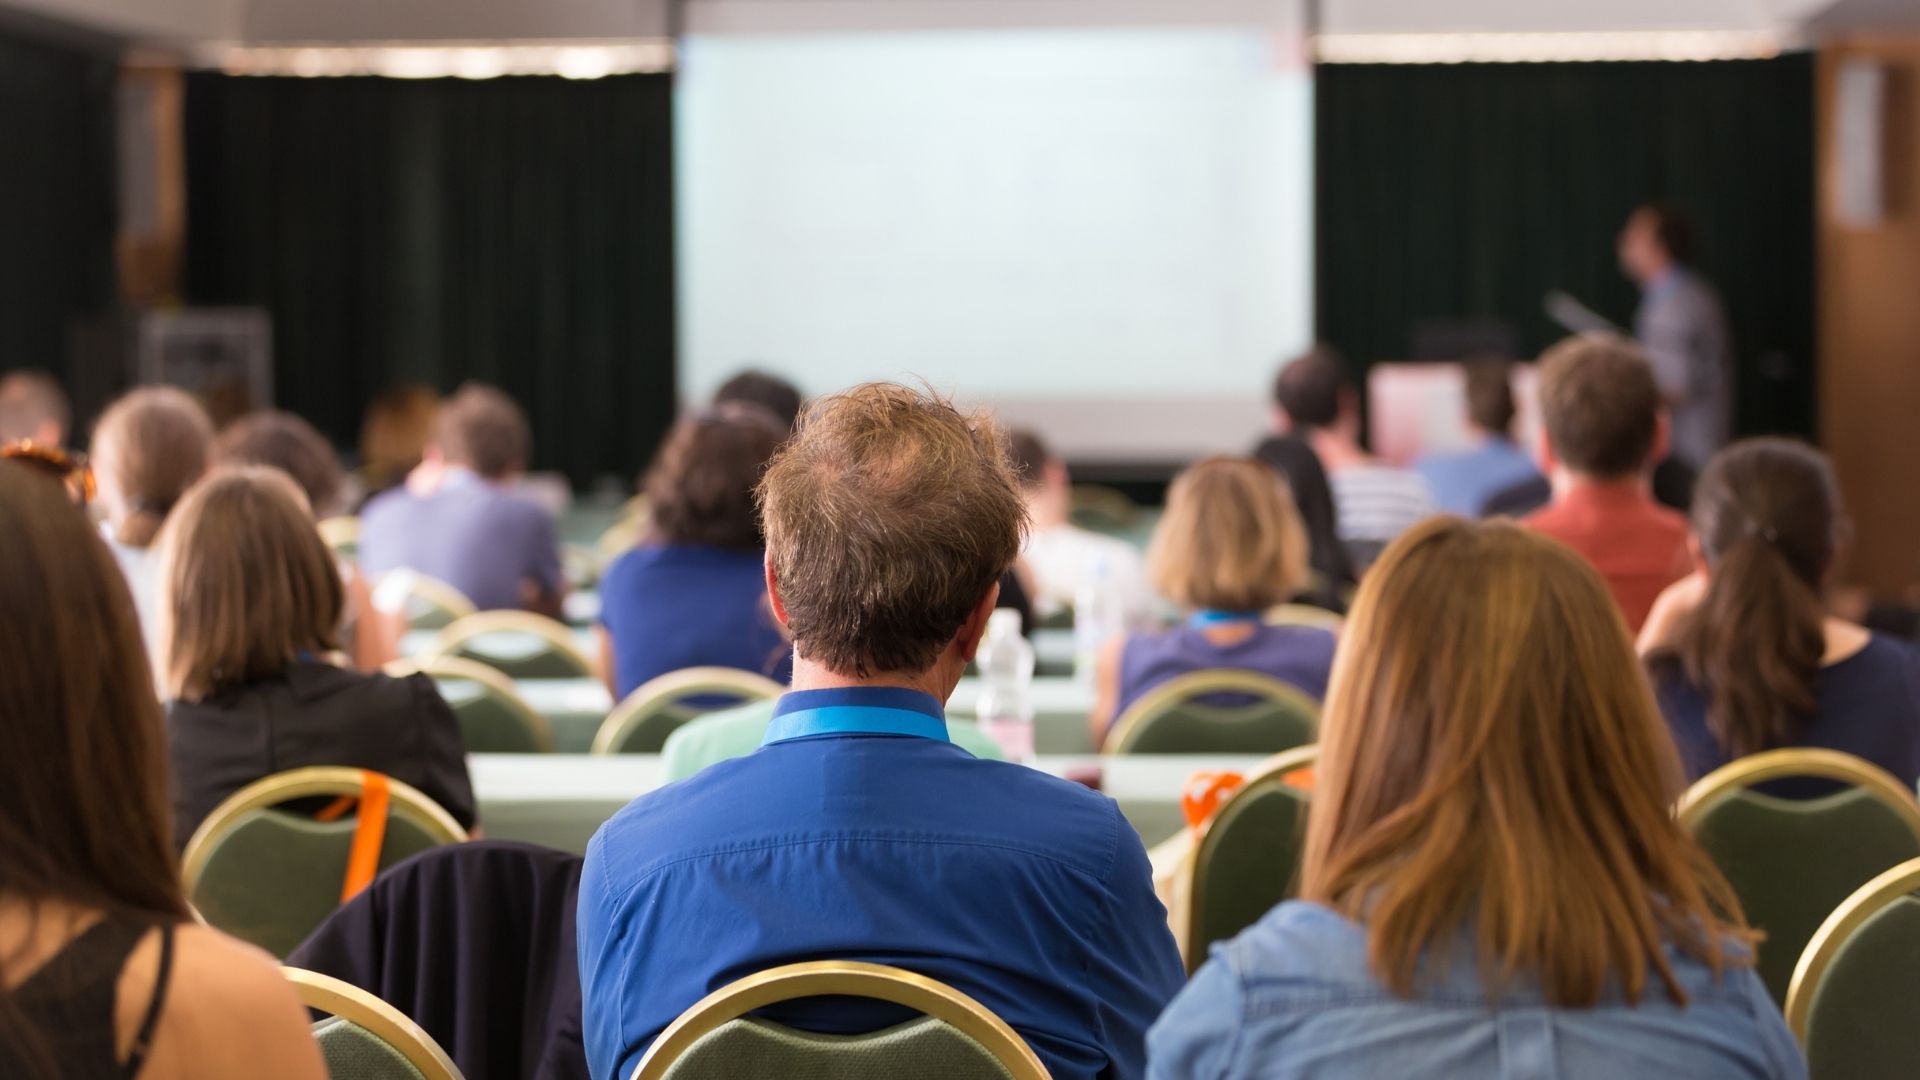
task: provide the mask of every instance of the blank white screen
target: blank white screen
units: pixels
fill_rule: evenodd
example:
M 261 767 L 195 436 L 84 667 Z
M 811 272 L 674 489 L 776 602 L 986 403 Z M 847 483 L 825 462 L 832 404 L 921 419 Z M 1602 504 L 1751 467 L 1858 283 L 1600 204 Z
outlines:
M 919 378 L 1045 430 L 1075 457 L 1148 459 L 1243 447 L 1262 424 L 1265 383 L 1280 358 L 1306 345 L 1311 331 L 1311 78 L 1286 61 L 1271 29 L 1222 27 L 1076 28 L 693 36 L 685 40 L 676 102 L 683 388 L 697 398 L 749 362 L 783 373 L 813 394 L 876 378 Z

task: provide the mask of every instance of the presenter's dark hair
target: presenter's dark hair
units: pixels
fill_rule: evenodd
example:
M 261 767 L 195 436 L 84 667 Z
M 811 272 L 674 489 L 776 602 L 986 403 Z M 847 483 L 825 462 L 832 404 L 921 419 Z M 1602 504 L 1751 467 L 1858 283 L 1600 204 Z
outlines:
M 804 399 L 798 388 L 785 379 L 759 370 L 748 370 L 730 377 L 714 394 L 714 404 L 739 403 L 756 405 L 776 416 L 789 432 L 797 421 Z
M 1637 211 L 1647 216 L 1662 247 L 1674 261 L 1683 265 L 1692 263 L 1695 254 L 1694 231 L 1691 222 L 1686 215 L 1670 203 L 1656 201 L 1642 205 Z
M 1273 390 L 1274 402 L 1288 417 L 1296 429 L 1303 431 L 1331 426 L 1338 418 L 1342 395 L 1350 386 L 1341 357 L 1327 346 L 1320 345 L 1284 365 L 1276 377 Z

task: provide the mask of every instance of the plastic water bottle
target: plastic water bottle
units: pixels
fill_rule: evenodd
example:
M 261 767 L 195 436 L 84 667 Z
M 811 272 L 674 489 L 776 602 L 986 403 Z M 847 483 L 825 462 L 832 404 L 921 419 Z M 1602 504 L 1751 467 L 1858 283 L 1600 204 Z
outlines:
M 983 732 L 999 746 L 1008 761 L 1031 764 L 1034 759 L 1034 710 L 1031 693 L 1036 654 L 1022 634 L 1022 620 L 1018 610 L 1002 608 L 992 612 L 975 661 L 983 684 L 977 702 L 977 717 Z
M 1095 561 L 1081 581 L 1075 597 L 1074 614 L 1075 676 L 1083 682 L 1092 682 L 1097 654 L 1112 639 L 1125 633 L 1125 599 L 1118 588 L 1107 559 L 1102 557 Z

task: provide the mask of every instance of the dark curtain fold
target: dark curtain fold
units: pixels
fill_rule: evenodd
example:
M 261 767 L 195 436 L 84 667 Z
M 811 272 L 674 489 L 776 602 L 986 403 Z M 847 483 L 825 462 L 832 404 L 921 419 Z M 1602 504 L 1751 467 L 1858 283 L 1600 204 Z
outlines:
M 1318 323 L 1321 335 L 1359 366 L 1408 356 L 1412 327 L 1426 320 L 1498 318 L 1515 325 L 1527 354 L 1535 354 L 1562 334 L 1541 310 L 1546 290 L 1564 288 L 1622 326 L 1629 326 L 1638 295 L 1616 266 L 1614 237 L 1633 206 L 1656 197 L 1681 206 L 1697 227 L 1699 269 L 1723 291 L 1740 361 L 1740 429 L 1811 434 L 1814 420 L 1814 82 L 1810 54 L 1768 60 L 1697 63 L 1604 63 L 1321 66 L 1316 89 Z
M 645 464 L 675 411 L 671 79 L 659 74 L 586 81 L 543 78 L 432 80 L 244 78 L 201 73 L 187 83 L 188 292 L 196 304 L 259 304 L 273 313 L 278 400 L 345 445 L 355 440 L 362 411 L 371 397 L 395 381 L 423 381 L 445 390 L 468 378 L 497 384 L 525 405 L 535 430 L 534 466 L 565 471 L 579 485 L 611 473 L 630 480 Z
M 67 333 L 76 320 L 108 311 L 115 302 L 114 236 L 116 227 L 115 130 L 114 104 L 116 65 L 109 55 L 0 31 L 0 370 L 27 367 L 64 373 L 67 366 Z

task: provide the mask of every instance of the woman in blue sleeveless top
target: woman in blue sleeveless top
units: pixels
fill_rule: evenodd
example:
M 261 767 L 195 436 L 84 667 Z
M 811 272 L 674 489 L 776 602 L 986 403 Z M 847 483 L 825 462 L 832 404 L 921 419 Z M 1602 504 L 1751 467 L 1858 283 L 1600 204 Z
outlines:
M 1157 591 L 1190 614 L 1186 624 L 1163 632 L 1135 634 L 1109 642 L 1096 659 L 1096 699 L 1090 720 L 1096 742 L 1103 741 L 1114 720 L 1145 693 L 1177 676 L 1208 669 L 1240 669 L 1272 676 L 1319 700 L 1325 693 L 1336 643 L 1332 632 L 1314 627 L 1266 625 L 1264 612 L 1295 597 L 1308 584 L 1308 541 L 1285 480 L 1261 463 L 1247 458 L 1216 457 L 1200 461 L 1175 479 L 1148 553 L 1148 574 Z

